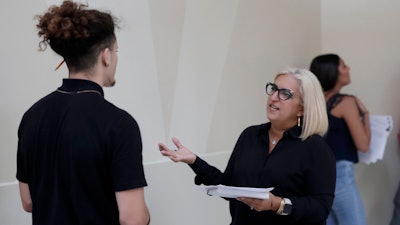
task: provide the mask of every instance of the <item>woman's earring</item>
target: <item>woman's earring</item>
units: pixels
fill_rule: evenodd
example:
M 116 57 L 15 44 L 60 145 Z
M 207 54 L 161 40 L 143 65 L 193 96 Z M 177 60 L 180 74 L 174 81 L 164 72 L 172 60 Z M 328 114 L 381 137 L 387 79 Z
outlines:
M 298 119 L 297 123 L 298 121 L 297 126 L 300 127 L 301 127 L 301 117 L 299 115 Z

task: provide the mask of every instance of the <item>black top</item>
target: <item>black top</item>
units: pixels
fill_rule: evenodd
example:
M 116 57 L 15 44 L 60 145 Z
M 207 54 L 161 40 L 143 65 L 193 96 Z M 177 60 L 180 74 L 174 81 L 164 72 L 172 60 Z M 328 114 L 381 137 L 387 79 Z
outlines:
M 231 225 L 262 225 L 277 224 L 286 225 L 290 224 L 303 225 L 323 225 L 329 213 L 334 198 L 335 180 L 335 162 L 334 157 L 329 147 L 321 136 L 317 135 L 311 136 L 304 141 L 298 138 L 302 128 L 295 127 L 285 132 L 282 138 L 276 145 L 273 151 L 269 155 L 269 140 L 268 131 L 271 123 L 246 128 L 240 136 L 237 142 L 224 172 L 220 172 L 217 168 L 209 165 L 199 157 L 191 167 L 196 174 L 195 183 L 209 185 L 223 184 L 233 186 L 266 188 L 274 187 L 272 193 L 278 196 L 289 198 L 293 204 L 293 208 L 291 214 L 287 216 L 281 216 L 272 211 L 259 212 L 252 210 L 246 205 L 234 199 L 229 199 L 232 220 Z
M 327 107 L 329 123 L 329 127 L 328 132 L 326 136 L 326 140 L 328 144 L 331 148 L 334 154 L 337 161 L 341 160 L 345 160 L 350 161 L 356 163 L 359 161 L 358 155 L 358 151 L 356 147 L 345 119 L 336 117 L 331 114 L 331 110 L 342 100 L 345 95 L 341 94 L 334 94 L 327 102 Z
M 85 80 L 64 79 L 63 84 L 59 89 L 38 101 L 24 114 L 18 131 L 17 178 L 20 182 L 28 183 L 33 204 L 32 218 L 34 225 L 80 225 L 85 224 L 108 225 L 119 224 L 119 216 L 115 192 L 147 186 L 142 163 L 142 145 L 140 131 L 137 123 L 128 113 L 118 108 L 104 99 L 102 88 L 96 83 Z

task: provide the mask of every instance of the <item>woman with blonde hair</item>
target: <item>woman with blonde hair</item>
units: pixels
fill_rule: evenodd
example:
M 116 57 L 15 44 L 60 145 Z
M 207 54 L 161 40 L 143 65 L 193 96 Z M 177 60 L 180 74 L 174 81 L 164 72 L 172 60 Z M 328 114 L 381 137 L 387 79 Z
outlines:
M 322 90 L 318 81 L 312 73 L 303 69 L 289 69 L 278 74 L 273 83 L 266 83 L 266 92 L 268 96 L 266 107 L 268 122 L 263 124 L 251 126 L 244 130 L 237 141 L 226 168 L 224 172 L 210 165 L 180 143 L 176 137 L 172 139 L 178 150 L 170 150 L 163 142 L 159 144 L 160 153 L 175 162 L 187 163 L 196 174 L 195 184 L 215 185 L 220 184 L 231 186 L 264 188 L 273 187 L 268 199 L 260 199 L 244 197 L 227 199 L 230 205 L 231 225 L 267 225 L 271 224 L 314 225 L 323 225 L 329 213 L 334 196 L 335 178 L 335 165 L 334 156 L 322 136 L 327 132 L 328 123 Z

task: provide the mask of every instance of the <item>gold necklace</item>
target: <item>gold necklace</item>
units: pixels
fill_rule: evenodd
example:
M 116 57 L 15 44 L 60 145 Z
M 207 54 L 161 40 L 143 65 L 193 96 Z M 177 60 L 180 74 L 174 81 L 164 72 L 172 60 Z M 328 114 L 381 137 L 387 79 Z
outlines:
M 65 91 L 58 89 L 56 91 L 61 93 L 66 94 L 72 95 L 84 93 L 96 93 L 100 95 L 101 97 L 102 95 L 99 91 L 95 90 L 89 90 L 73 91 Z

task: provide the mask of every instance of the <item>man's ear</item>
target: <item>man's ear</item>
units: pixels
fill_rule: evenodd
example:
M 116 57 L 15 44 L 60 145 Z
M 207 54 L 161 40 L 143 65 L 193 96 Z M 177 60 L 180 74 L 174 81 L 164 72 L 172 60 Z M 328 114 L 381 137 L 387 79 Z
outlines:
M 101 55 L 101 59 L 104 66 L 108 67 L 110 65 L 111 61 L 111 50 L 110 52 L 109 48 L 106 48 L 102 50 Z

